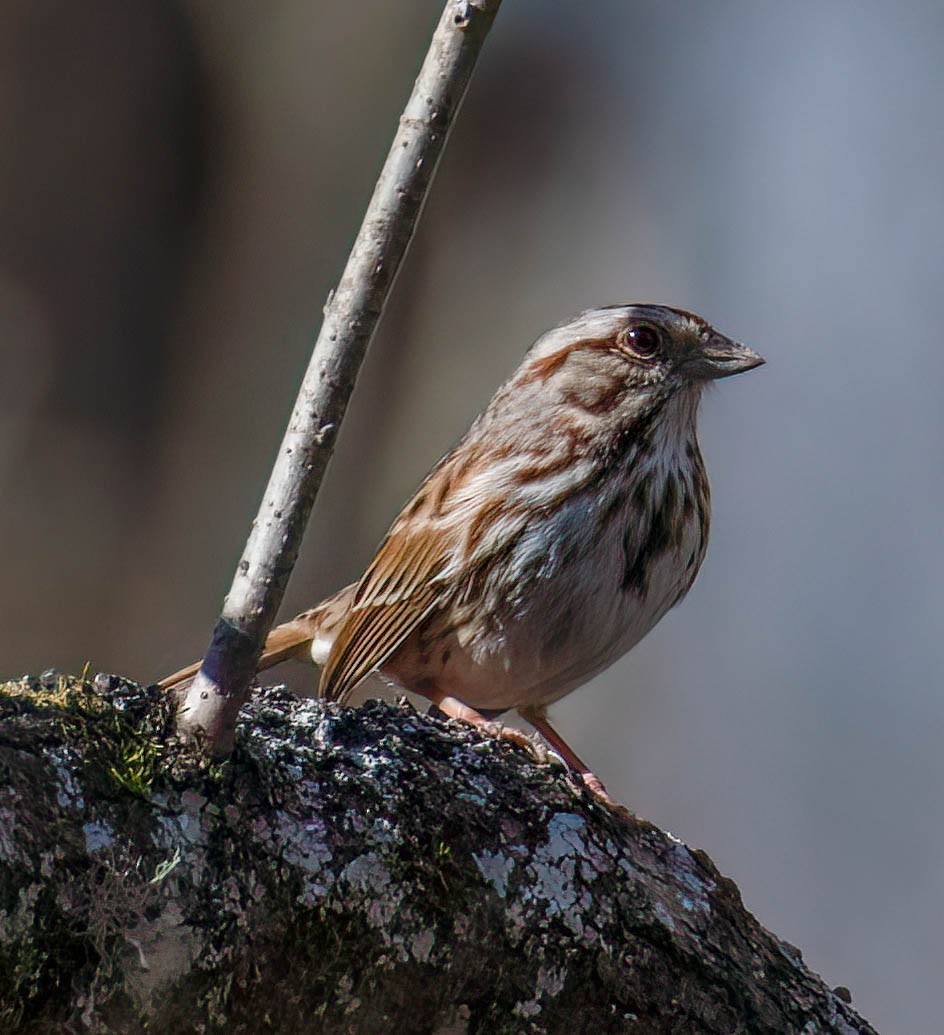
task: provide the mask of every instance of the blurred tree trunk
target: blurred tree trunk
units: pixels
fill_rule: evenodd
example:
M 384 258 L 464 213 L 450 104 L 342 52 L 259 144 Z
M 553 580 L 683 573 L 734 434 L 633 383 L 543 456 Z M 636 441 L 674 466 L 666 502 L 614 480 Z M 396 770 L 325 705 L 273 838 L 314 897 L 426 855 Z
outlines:
M 297 700 L 275 689 L 257 693 L 245 711 L 232 758 L 208 769 L 169 736 L 171 717 L 167 699 L 111 677 L 97 677 L 94 685 L 49 676 L 0 686 L 0 1030 L 7 1032 L 505 1032 L 868 1033 L 874 1030 L 803 964 L 798 952 L 761 928 L 742 905 L 737 889 L 706 857 L 642 820 L 625 821 L 601 807 L 556 764 L 538 764 L 519 749 L 399 706 L 373 702 L 357 710 Z

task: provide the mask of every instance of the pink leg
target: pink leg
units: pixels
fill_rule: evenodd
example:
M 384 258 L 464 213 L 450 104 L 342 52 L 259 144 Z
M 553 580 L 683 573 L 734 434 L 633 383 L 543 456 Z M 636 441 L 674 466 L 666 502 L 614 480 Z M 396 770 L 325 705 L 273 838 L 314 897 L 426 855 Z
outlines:
M 487 719 L 474 709 L 455 698 L 437 691 L 424 691 L 422 695 L 426 697 L 448 717 L 461 720 L 496 738 L 507 740 L 527 750 L 531 755 L 540 757 L 535 742 L 526 734 L 521 731 Z
M 546 709 L 538 706 L 518 708 L 519 714 L 534 727 L 550 746 L 581 778 L 590 791 L 607 806 L 622 815 L 631 816 L 629 810 L 611 797 L 600 780 L 569 746 L 550 724 L 546 715 Z

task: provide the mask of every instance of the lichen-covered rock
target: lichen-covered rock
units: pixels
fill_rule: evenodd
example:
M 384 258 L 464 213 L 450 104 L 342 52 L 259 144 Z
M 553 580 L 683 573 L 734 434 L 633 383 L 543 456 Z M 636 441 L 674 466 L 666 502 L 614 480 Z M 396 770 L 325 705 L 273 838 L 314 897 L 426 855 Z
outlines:
M 602 807 L 557 764 L 538 764 L 521 749 L 403 707 L 373 702 L 357 710 L 296 699 L 278 689 L 259 691 L 244 712 L 234 754 L 225 764 L 206 766 L 172 739 L 170 706 L 157 693 L 100 677 L 95 684 L 49 677 L 0 686 L 0 1032 L 369 1032 L 506 1032 L 867 1033 L 873 1030 L 803 965 L 798 953 L 762 929 L 743 908 L 737 890 L 704 856 L 642 821 L 627 821 Z

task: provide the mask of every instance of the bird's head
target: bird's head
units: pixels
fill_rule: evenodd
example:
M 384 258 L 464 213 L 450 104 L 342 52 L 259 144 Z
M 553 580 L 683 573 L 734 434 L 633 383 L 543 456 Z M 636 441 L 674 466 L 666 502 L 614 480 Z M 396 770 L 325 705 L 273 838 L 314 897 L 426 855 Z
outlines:
M 657 304 L 620 304 L 589 310 L 543 335 L 533 346 L 520 371 L 530 378 L 553 380 L 576 403 L 591 409 L 615 405 L 621 392 L 635 389 L 660 395 L 750 370 L 764 362 L 761 356 L 748 347 L 714 330 L 703 318 L 684 310 Z

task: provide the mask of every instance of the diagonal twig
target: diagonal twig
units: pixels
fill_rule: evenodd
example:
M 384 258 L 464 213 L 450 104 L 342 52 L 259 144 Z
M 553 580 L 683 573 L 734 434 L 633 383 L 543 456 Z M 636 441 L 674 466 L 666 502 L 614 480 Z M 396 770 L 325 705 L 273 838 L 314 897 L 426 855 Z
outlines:
M 200 737 L 211 755 L 220 756 L 231 750 L 237 713 L 247 699 L 256 664 L 279 607 L 360 366 L 413 233 L 449 131 L 462 100 L 475 63 L 502 0 L 447 0 L 338 286 L 325 307 L 324 319 L 267 487 L 199 674 L 179 699 L 178 732 L 186 738 Z

